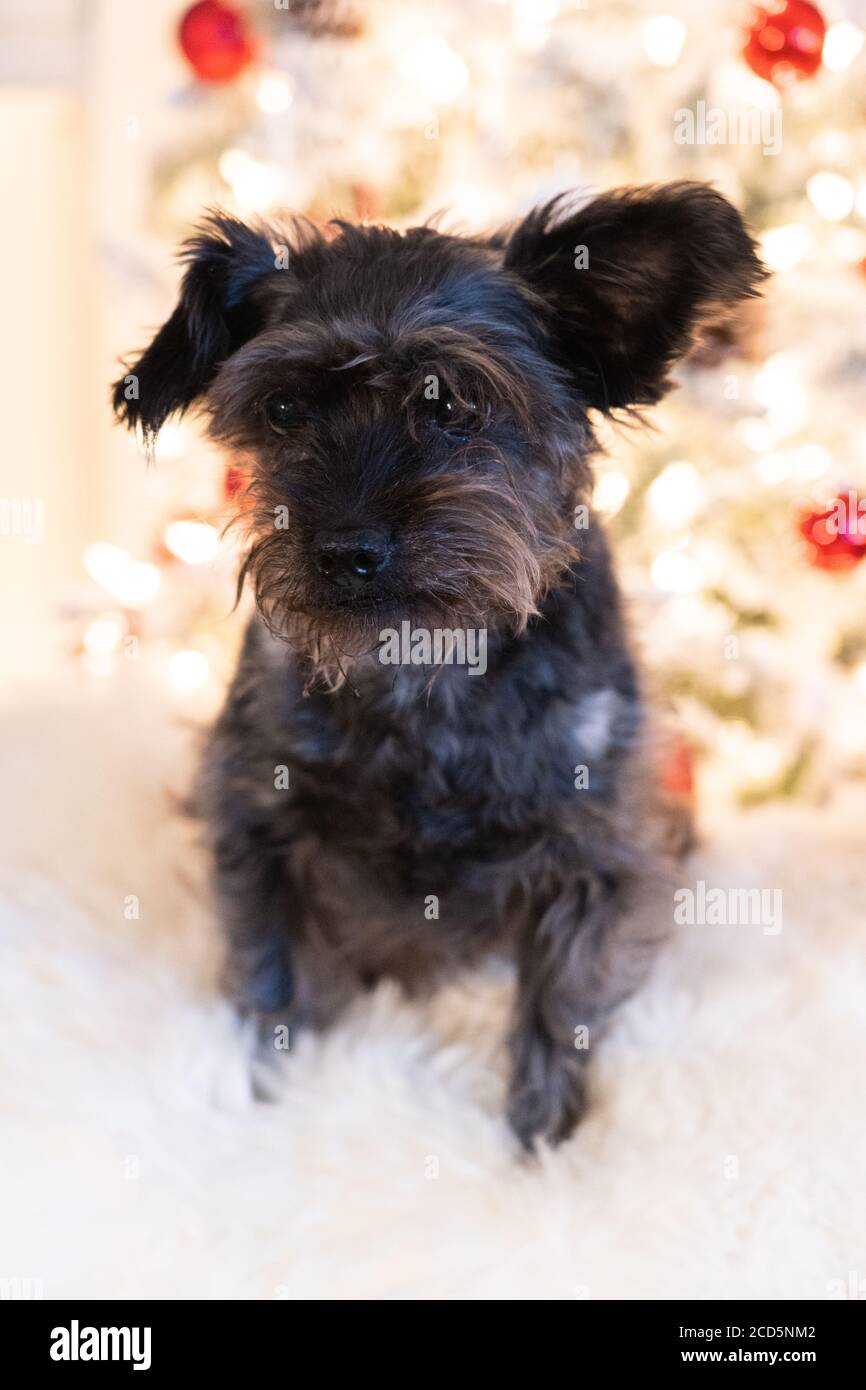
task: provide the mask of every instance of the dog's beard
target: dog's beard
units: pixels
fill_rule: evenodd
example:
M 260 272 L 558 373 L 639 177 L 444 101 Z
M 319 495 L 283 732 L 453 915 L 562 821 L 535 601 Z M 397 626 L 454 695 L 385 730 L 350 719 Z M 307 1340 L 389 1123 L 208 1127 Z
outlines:
M 239 592 L 247 576 L 251 581 L 257 607 L 270 631 L 302 655 L 310 686 L 339 687 L 354 664 L 367 658 L 376 659 L 384 631 L 397 629 L 407 621 L 415 630 L 479 630 L 516 635 L 523 631 L 548 592 L 578 556 L 568 518 L 549 501 L 534 497 L 529 486 L 524 497 L 488 477 L 459 474 L 438 476 L 405 484 L 390 500 L 389 518 L 398 537 L 399 560 L 393 572 L 379 577 L 358 594 L 341 593 L 311 572 L 310 551 L 301 526 L 277 530 L 272 527 L 273 510 L 263 507 L 258 517 L 268 519 L 254 531 L 239 577 Z

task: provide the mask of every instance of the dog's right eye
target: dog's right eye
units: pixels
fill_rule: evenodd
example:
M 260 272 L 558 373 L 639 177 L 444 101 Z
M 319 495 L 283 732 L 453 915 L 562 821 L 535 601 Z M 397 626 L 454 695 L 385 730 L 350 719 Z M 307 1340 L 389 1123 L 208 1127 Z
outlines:
M 278 434 L 285 434 L 299 418 L 299 409 L 298 404 L 294 397 L 287 392 L 281 391 L 273 394 L 264 401 L 264 414 L 272 430 Z

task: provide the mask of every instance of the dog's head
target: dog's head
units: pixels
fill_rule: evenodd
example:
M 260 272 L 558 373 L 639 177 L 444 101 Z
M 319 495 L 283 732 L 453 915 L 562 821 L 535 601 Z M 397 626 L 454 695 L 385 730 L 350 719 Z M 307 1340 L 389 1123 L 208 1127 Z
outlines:
M 168 417 L 198 403 L 208 412 L 211 435 L 242 453 L 251 471 L 250 545 L 244 567 L 266 621 L 278 633 L 318 654 L 368 649 L 381 628 L 403 617 L 437 626 L 475 625 L 520 630 L 580 551 L 573 510 L 587 496 L 592 412 L 655 403 L 669 386 L 669 369 L 687 349 L 698 323 L 754 293 L 763 273 L 738 213 L 706 185 L 684 184 L 609 193 L 572 212 L 557 201 L 533 213 L 508 233 L 485 240 L 453 237 L 428 228 L 399 232 L 338 224 L 329 238 L 298 222 L 290 229 L 255 229 L 224 215 L 213 216 L 185 248 L 186 271 L 176 309 L 142 356 L 114 388 L 117 414 L 152 438 Z

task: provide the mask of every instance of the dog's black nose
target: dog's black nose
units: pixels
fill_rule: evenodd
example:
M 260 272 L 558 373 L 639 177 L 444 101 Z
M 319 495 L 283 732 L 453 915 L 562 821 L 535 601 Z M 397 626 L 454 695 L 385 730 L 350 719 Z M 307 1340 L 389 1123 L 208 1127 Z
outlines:
M 316 564 L 319 572 L 324 578 L 341 587 L 352 590 L 360 590 L 386 567 L 389 556 L 389 538 L 382 529 L 321 530 L 316 537 Z

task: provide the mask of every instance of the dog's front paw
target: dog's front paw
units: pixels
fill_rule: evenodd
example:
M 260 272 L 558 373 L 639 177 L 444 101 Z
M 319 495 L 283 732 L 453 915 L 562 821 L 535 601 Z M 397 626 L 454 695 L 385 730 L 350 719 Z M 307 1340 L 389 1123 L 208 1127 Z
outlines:
M 229 954 L 223 973 L 223 989 L 242 1015 L 267 1016 L 287 1011 L 294 1001 L 295 989 L 293 966 L 288 942 L 284 935 L 275 933 L 236 946 Z
M 515 1067 L 510 1086 L 507 1113 L 509 1123 L 524 1149 L 531 1152 L 539 1139 L 555 1145 L 568 1138 L 583 1115 L 586 1107 L 586 1079 L 584 1066 L 537 1041 L 521 1057 Z

